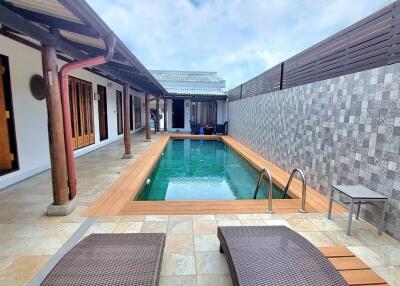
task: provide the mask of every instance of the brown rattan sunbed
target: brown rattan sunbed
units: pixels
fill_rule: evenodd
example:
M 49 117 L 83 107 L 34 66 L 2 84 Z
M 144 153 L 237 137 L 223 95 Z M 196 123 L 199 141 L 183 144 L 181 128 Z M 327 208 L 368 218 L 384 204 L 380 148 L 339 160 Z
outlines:
M 331 285 L 339 286 L 347 284 L 338 272 L 319 250 L 303 237 L 285 226 L 230 226 L 218 228 L 218 237 L 220 241 L 220 251 L 225 253 L 232 279 L 233 285 L 249 286 L 266 285 Z
M 76 245 L 60 260 L 47 276 L 41 285 L 141 285 L 145 286 L 150 285 L 157 285 L 158 281 L 165 242 L 165 234 L 159 233 L 136 233 L 132 234 L 91 234 Z

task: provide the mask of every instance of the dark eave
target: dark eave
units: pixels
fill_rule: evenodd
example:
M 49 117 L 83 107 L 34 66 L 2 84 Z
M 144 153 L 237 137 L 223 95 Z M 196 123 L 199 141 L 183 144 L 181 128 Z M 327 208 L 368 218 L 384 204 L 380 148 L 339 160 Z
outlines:
M 43 13 L 19 7 L 13 5 L 12 0 L 6 1 L 0 0 L 0 23 L 3 25 L 2 34 L 14 39 L 20 34 L 26 36 L 43 44 L 51 45 L 55 45 L 59 53 L 60 59 L 64 55 L 76 60 L 86 59 L 92 57 L 105 54 L 104 43 L 103 39 L 113 33 L 85 1 L 65 0 L 58 1 L 76 17 L 76 22 L 71 21 Z M 106 64 L 95 67 L 89 70 L 118 82 L 126 82 L 130 84 L 133 89 L 149 93 L 155 96 L 163 96 L 168 93 L 152 75 L 138 60 L 122 42 L 117 37 L 117 41 L 113 60 Z M 68 38 L 69 34 L 65 35 L 62 31 L 73 33 L 74 37 L 78 36 L 82 36 L 83 42 L 76 41 L 74 38 Z

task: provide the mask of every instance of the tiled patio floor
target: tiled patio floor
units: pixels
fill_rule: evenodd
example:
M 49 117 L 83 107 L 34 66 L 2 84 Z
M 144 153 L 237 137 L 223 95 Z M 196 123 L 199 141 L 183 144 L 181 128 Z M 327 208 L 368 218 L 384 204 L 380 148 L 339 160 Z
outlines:
M 378 237 L 376 228 L 363 221 L 354 221 L 351 237 L 345 235 L 346 217 L 336 217 L 331 221 L 327 220 L 324 214 L 312 214 L 248 215 L 237 215 L 166 216 L 153 215 L 136 216 L 99 217 L 86 234 L 93 232 L 109 233 L 114 232 L 167 232 L 167 239 L 162 269 L 160 285 L 231 285 L 229 274 L 224 256 L 219 253 L 216 232 L 217 225 L 272 225 L 283 224 L 293 228 L 317 246 L 346 246 L 355 254 L 392 285 L 400 285 L 400 243 L 386 234 Z M 144 143 L 144 134 L 137 134 L 132 137 L 133 141 L 133 160 L 121 160 L 123 149 L 123 142 L 119 141 L 77 159 L 78 191 L 78 207 L 71 215 L 64 217 L 45 217 L 46 206 L 51 202 L 51 186 L 50 175 L 48 171 L 16 185 L 0 193 L 0 285 L 26 285 L 49 259 L 68 239 L 87 218 L 79 216 L 120 174 L 132 161 L 152 143 Z

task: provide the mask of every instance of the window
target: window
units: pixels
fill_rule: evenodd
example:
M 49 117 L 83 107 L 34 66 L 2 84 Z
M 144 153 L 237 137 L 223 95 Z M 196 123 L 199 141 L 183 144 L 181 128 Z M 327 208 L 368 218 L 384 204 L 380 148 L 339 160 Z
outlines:
M 72 140 L 74 149 L 82 148 L 83 147 L 94 143 L 95 139 L 94 133 L 93 106 L 92 83 L 79 79 L 73 77 L 69 77 L 69 92 L 70 110 L 71 122 L 72 134 L 73 140 Z
M 116 100 L 117 118 L 117 123 L 118 135 L 119 135 L 123 133 L 123 105 L 122 92 L 120 91 L 116 91 Z
M 14 119 L 12 105 L 11 89 L 9 67 L 8 62 L 8 58 L 4 56 L 0 55 L 0 175 L 3 175 L 9 173 L 18 169 L 17 150 L 16 138 L 15 134 Z
M 216 122 L 217 110 L 216 102 L 212 101 L 209 101 L 205 102 L 192 102 L 191 111 L 191 122 L 194 124 L 199 124 L 203 127 L 206 126 L 210 126 L 215 127 Z
M 135 129 L 141 128 L 142 127 L 141 120 L 141 98 L 139 96 L 135 96 L 134 98 L 134 102 L 135 118 Z

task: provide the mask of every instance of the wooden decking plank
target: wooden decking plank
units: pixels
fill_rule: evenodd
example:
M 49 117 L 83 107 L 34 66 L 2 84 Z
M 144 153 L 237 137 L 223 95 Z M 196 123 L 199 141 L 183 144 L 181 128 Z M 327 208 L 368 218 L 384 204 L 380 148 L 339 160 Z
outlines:
M 369 268 L 366 264 L 356 257 L 337 257 L 333 258 L 328 258 L 329 261 L 333 264 L 336 269 L 341 271 L 344 270 L 354 270 L 369 269 Z
M 373 271 L 374 270 L 368 269 L 364 269 L 360 270 L 351 270 L 339 271 L 339 272 L 343 277 L 349 285 L 361 285 L 386 284 L 386 281 Z
M 319 250 L 323 253 L 325 257 L 329 258 L 344 257 L 353 257 L 355 256 L 348 248 L 344 247 L 319 247 Z

